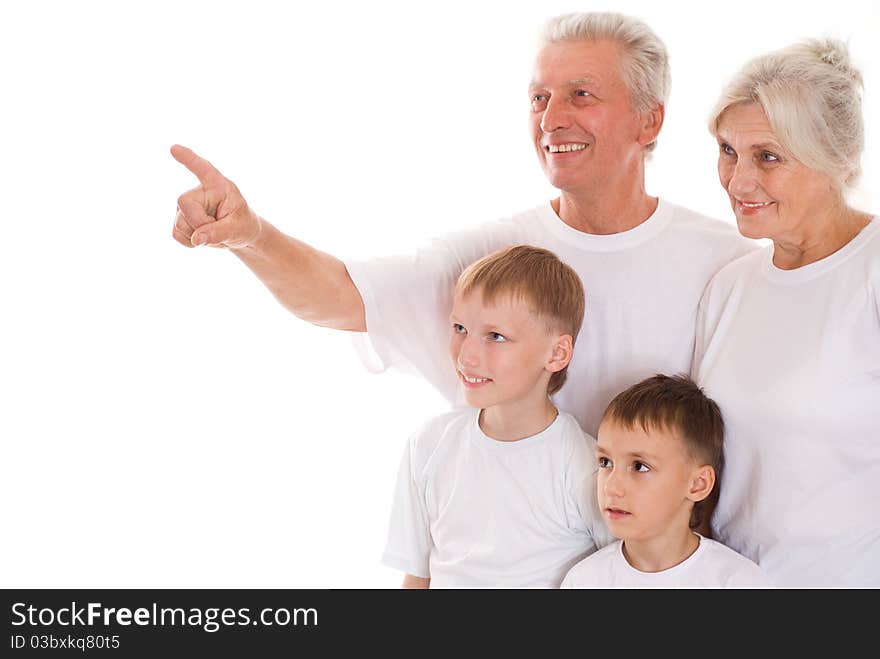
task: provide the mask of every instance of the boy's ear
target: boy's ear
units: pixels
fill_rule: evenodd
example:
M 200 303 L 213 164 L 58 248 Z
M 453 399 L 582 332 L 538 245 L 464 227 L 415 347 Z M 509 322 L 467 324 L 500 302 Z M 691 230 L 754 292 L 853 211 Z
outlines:
M 715 484 L 716 477 L 715 472 L 713 467 L 709 465 L 702 465 L 694 469 L 692 475 L 688 492 L 688 498 L 695 503 L 703 500 L 709 496 Z
M 549 360 L 545 366 L 547 370 L 554 373 L 563 370 L 569 363 L 573 354 L 573 341 L 570 335 L 565 334 L 558 337 L 553 347 Z

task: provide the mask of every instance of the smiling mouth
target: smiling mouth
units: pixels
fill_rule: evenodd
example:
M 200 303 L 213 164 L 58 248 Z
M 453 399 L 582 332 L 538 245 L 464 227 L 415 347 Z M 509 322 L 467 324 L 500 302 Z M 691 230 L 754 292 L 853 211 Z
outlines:
M 748 202 L 736 199 L 736 206 L 745 212 L 757 212 L 766 208 L 776 203 L 771 201 L 765 202 Z
M 459 375 L 466 387 L 478 387 L 493 381 L 489 378 L 485 378 L 474 376 L 467 375 L 459 371 Z
M 566 143 L 568 144 L 550 145 L 546 145 L 544 148 L 546 152 L 553 153 L 565 153 L 585 150 L 589 144 L 583 143 Z

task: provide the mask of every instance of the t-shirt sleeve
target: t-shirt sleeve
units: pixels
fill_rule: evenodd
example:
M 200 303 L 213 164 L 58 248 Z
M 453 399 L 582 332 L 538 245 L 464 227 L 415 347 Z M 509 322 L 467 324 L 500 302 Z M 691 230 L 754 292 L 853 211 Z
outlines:
M 434 240 L 412 255 L 379 258 L 366 261 L 346 260 L 345 265 L 364 302 L 367 332 L 353 335 L 355 347 L 364 365 L 372 372 L 381 372 L 391 367 L 425 378 L 451 403 L 455 404 L 458 382 L 448 354 L 448 344 L 451 333 L 449 321 L 455 281 L 466 266 L 490 252 L 513 243 L 516 236 L 510 223 L 496 221 Z
M 424 488 L 421 476 L 424 469 L 414 464 L 415 446 L 418 434 L 408 442 L 399 466 L 397 482 L 389 525 L 387 541 L 382 560 L 383 564 L 414 576 L 430 578 L 429 562 L 431 550 L 433 546 L 425 503 Z

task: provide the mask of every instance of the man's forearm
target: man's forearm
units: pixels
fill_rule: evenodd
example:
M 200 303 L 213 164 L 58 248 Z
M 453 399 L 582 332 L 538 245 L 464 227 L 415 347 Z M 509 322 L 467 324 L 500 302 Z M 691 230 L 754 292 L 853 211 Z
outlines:
M 317 325 L 337 329 L 355 331 L 366 331 L 365 314 L 362 298 L 341 261 L 283 233 L 262 219 L 259 237 L 247 247 L 230 250 L 240 258 L 269 289 L 278 301 L 287 309 L 300 318 Z

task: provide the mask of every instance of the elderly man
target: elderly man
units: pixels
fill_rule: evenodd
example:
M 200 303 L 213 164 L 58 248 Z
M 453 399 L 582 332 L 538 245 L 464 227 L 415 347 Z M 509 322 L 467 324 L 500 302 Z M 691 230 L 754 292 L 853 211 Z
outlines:
M 586 431 L 595 435 L 604 406 L 620 391 L 651 374 L 690 372 L 698 303 L 706 283 L 721 266 L 755 247 L 731 226 L 646 194 L 644 183 L 645 158 L 653 147 L 662 125 L 669 86 L 668 58 L 664 45 L 646 25 L 630 17 L 607 13 L 562 15 L 547 22 L 529 90 L 531 135 L 541 166 L 552 185 L 560 190 L 559 197 L 526 212 L 444 238 L 409 256 L 345 263 L 280 232 L 250 209 L 238 189 L 205 160 L 184 147 L 174 146 L 171 154 L 199 178 L 200 186 L 180 197 L 173 235 L 181 244 L 223 246 L 237 255 L 293 314 L 318 325 L 367 333 L 359 341 L 364 361 L 378 371 L 393 365 L 413 370 L 435 385 L 451 403 L 461 403 L 460 373 L 448 361 L 446 346 L 452 330 L 448 318 L 454 281 L 465 266 L 492 251 L 513 244 L 531 244 L 551 250 L 577 271 L 584 284 L 587 301 L 584 325 L 569 370 L 568 383 L 553 402 L 576 417 Z

